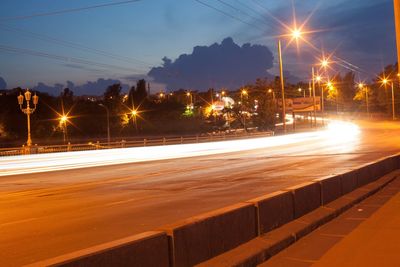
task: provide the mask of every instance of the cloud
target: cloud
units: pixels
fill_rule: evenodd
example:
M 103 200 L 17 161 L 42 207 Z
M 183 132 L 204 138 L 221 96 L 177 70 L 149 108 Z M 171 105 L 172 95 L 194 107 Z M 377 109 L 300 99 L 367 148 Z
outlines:
M 72 81 L 67 81 L 66 84 L 60 84 L 58 83 L 52 86 L 47 85 L 43 82 L 39 82 L 38 85 L 31 89 L 37 91 L 44 92 L 48 93 L 52 95 L 59 95 L 63 89 L 67 87 L 73 91 L 75 95 L 102 95 L 108 86 L 118 83 L 120 83 L 122 87 L 122 91 L 126 92 L 129 90 L 129 86 L 126 84 L 122 84 L 121 81 L 112 79 L 105 79 L 101 78 L 96 81 L 89 81 L 82 85 L 75 85 Z
M 5 80 L 1 77 L 0 78 L 0 89 L 7 89 L 7 84 Z
M 182 88 L 201 90 L 206 90 L 211 87 L 216 88 L 237 88 L 258 78 L 269 77 L 267 70 L 271 69 L 273 65 L 273 54 L 266 46 L 246 44 L 240 46 L 234 43 L 233 39 L 229 37 L 223 40 L 221 44 L 215 43 L 210 46 L 198 46 L 194 47 L 192 54 L 182 54 L 174 61 L 166 57 L 163 60 L 163 66 L 152 68 L 148 74 L 157 83 L 166 84 L 167 88 L 171 90 Z

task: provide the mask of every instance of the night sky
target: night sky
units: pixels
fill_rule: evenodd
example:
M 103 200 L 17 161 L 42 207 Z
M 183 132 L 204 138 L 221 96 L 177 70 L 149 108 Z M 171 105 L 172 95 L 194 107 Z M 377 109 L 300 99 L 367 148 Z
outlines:
M 323 0 L 319 1 L 307 0 L 296 1 L 282 0 L 144 0 L 116 5 L 110 5 L 73 12 L 35 16 L 39 14 L 105 4 L 123 2 L 122 0 L 1 0 L 0 5 L 0 75 L 6 82 L 8 87 L 34 87 L 40 82 L 51 93 L 58 94 L 60 89 L 68 84 L 81 85 L 78 93 L 101 94 L 107 81 L 113 82 L 118 80 L 125 84 L 132 84 L 138 79 L 151 74 L 155 90 L 184 86 L 191 86 L 195 89 L 205 90 L 205 86 L 236 86 L 240 83 L 250 82 L 254 75 L 269 77 L 277 74 L 277 39 L 281 38 L 284 45 L 284 67 L 289 78 L 305 80 L 309 79 L 311 65 L 317 63 L 323 51 L 327 54 L 332 53 L 349 63 L 346 67 L 335 65 L 332 72 L 354 70 L 361 79 L 370 79 L 386 65 L 396 62 L 393 8 L 392 0 Z M 305 36 L 307 42 L 300 41 L 298 48 L 295 43 L 288 45 L 288 38 L 279 35 L 288 33 L 282 24 L 293 25 L 294 13 L 299 26 L 309 18 L 303 30 L 311 32 Z M 214 63 L 216 52 L 227 65 L 218 64 L 218 68 L 225 71 L 208 70 Z M 237 80 L 228 79 L 237 73 L 239 64 L 244 76 Z M 88 81 L 92 81 L 90 90 L 85 88 Z M 98 78 L 102 82 L 96 90 Z

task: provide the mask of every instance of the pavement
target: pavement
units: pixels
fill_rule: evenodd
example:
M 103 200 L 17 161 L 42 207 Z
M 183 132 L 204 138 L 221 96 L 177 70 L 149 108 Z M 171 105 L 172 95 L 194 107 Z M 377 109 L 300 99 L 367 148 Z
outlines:
M 343 173 L 366 163 L 397 153 L 400 149 L 400 123 L 361 123 L 362 132 L 356 140 L 347 141 L 340 137 L 322 138 L 313 138 L 292 144 L 265 149 L 258 149 L 214 155 L 97 167 L 0 177 L 0 252 L 1 266 L 20 266 L 111 241 L 146 231 L 157 229 L 161 226 L 240 202 L 321 177 Z
M 397 179 L 374 195 L 363 201 L 337 218 L 308 235 L 259 266 L 264 267 L 303 267 L 307 266 L 324 267 L 335 267 L 339 266 L 343 267 L 374 266 L 391 267 L 400 266 L 400 179 Z

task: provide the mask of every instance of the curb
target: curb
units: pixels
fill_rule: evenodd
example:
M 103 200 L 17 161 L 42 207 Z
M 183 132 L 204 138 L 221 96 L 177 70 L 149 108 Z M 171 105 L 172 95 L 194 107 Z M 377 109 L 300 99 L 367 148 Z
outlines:
M 195 266 L 241 266 L 239 267 L 255 266 L 264 262 L 281 251 L 285 249 L 300 239 L 326 223 L 337 217 L 355 205 L 376 193 L 393 181 L 400 177 L 400 172 L 398 170 L 384 176 L 376 181 L 361 187 L 325 205 L 318 208 L 313 211 L 278 228 L 255 238 L 250 241 L 220 255 L 209 260 L 201 263 Z

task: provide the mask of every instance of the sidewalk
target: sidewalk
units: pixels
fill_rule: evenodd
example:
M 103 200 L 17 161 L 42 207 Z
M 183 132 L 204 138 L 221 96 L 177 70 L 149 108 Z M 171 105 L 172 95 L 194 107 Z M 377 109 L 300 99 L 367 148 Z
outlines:
M 378 266 L 382 267 L 391 266 L 400 266 L 400 178 L 396 180 L 374 195 L 349 210 L 337 218 L 313 232 L 266 262 L 258 266 L 286 266 L 290 267 L 305 266 L 328 267 L 347 266 L 351 267 L 366 266 Z

